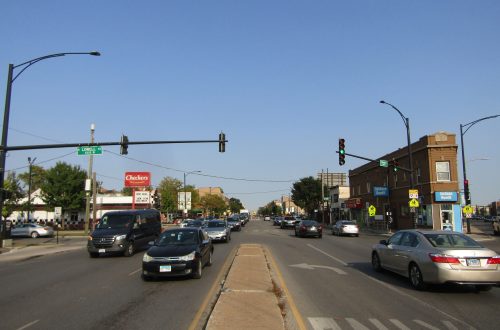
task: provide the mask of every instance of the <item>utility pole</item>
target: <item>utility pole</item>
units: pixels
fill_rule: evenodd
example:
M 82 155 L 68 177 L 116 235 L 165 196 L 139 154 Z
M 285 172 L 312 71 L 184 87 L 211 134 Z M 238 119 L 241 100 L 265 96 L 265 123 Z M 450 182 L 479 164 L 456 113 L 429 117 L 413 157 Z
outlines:
M 87 180 L 85 185 L 86 195 L 86 200 L 85 219 L 84 228 L 86 236 L 89 232 L 90 205 L 91 191 L 92 174 L 93 158 L 93 154 L 90 154 L 89 157 L 88 165 Z M 94 142 L 94 138 L 95 124 L 92 123 L 90 129 L 90 143 L 93 144 Z
M 95 229 L 94 228 L 97 218 L 97 205 L 96 201 L 97 197 L 97 187 L 96 172 L 93 172 L 92 179 L 92 193 L 93 201 L 92 205 L 93 217 L 92 216 L 93 221 L 93 225 L 91 229 Z
M 28 157 L 29 166 L 29 170 L 28 189 L 28 200 L 27 221 L 29 224 L 30 220 L 31 202 L 31 194 L 32 176 L 32 166 L 34 163 L 36 159 L 36 157 L 32 159 L 30 158 L 32 157 Z

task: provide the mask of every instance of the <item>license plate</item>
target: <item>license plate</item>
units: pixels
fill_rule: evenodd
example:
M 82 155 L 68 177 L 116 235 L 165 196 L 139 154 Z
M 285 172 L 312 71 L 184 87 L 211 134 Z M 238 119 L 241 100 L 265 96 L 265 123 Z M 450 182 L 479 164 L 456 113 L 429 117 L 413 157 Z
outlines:
M 98 253 L 105 253 L 106 252 L 105 249 L 100 249 L 99 248 Z
M 478 259 L 466 259 L 467 265 L 470 266 L 476 267 L 480 266 L 480 260 Z
M 171 272 L 171 265 L 160 265 L 160 267 L 159 271 L 162 272 Z

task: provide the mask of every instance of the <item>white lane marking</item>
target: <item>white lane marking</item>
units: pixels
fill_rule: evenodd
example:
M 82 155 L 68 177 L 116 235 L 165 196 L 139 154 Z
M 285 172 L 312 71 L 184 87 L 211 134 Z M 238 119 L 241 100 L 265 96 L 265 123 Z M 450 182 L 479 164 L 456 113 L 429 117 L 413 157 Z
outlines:
M 128 274 L 128 276 L 131 276 L 141 271 L 143 269 L 141 268 L 138 269 Z
M 314 330 L 324 330 L 328 329 L 337 330 L 341 330 L 341 329 L 338 325 L 332 318 L 318 317 L 309 317 L 308 319 L 312 326 Z
M 411 330 L 411 329 L 407 327 L 402 323 L 399 320 L 395 319 L 390 319 L 389 321 L 395 325 L 398 329 L 405 330 Z
M 387 330 L 389 329 L 385 326 L 377 319 L 370 318 L 369 320 L 377 329 L 382 330 Z
M 340 263 L 345 266 L 348 266 L 348 264 L 342 260 L 335 257 L 321 250 L 310 244 L 307 244 L 307 246 L 308 246 L 323 254 Z
M 440 330 L 440 329 L 429 324 L 421 320 L 415 319 L 417 320 L 412 320 L 416 323 L 424 327 L 425 328 L 432 330 Z
M 37 320 L 33 321 L 17 329 L 18 330 L 22 330 L 27 328 L 39 322 L 41 320 Z
M 450 321 L 446 320 L 442 320 L 442 322 L 446 327 L 447 329 L 454 330 L 458 330 L 458 328 L 453 325 Z
M 328 269 L 333 271 L 341 275 L 347 275 L 347 273 L 340 269 L 335 267 L 326 266 L 318 265 L 310 265 L 306 263 L 302 263 L 302 264 L 289 265 L 290 267 L 294 267 L 304 269 L 313 270 L 316 268 Z
M 346 318 L 346 320 L 349 324 L 354 330 L 370 330 L 370 329 L 362 324 L 356 320 L 352 318 Z
M 399 294 L 402 296 L 407 297 L 430 309 L 435 311 L 441 314 L 466 326 L 470 329 L 475 329 L 473 326 L 453 316 L 431 304 L 423 301 L 415 297 L 400 290 L 389 284 L 383 282 L 374 278 L 369 275 L 362 272 L 357 272 L 361 275 Z M 346 266 L 349 265 L 342 260 L 332 256 L 325 252 L 317 248 L 310 244 L 308 246 L 329 257 L 341 263 Z M 405 329 L 410 329 L 405 327 Z

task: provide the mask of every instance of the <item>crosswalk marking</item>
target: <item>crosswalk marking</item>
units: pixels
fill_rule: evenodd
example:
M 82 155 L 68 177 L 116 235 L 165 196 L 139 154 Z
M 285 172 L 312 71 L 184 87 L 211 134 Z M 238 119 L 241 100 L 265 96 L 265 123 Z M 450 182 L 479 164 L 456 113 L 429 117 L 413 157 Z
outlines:
M 369 328 L 368 328 L 356 320 L 352 318 L 346 318 L 346 320 L 349 324 L 354 330 L 369 330 Z
M 381 330 L 389 330 L 389 328 L 393 329 L 395 327 L 401 330 L 410 330 L 415 327 L 415 324 L 407 326 L 397 319 L 388 319 L 387 321 L 391 323 L 391 327 L 385 325 L 379 320 L 374 318 L 370 318 L 366 321 L 367 325 L 362 324 L 363 320 L 358 320 L 354 318 L 340 318 L 318 317 L 309 317 L 308 320 L 314 330 L 339 330 L 343 329 L 364 330 L 374 329 Z M 408 320 L 408 322 L 412 322 L 423 328 L 433 330 L 439 330 L 440 328 L 418 319 L 411 320 L 413 321 Z M 459 329 L 448 320 L 440 320 L 446 329 L 451 330 L 457 330 Z
M 412 320 L 416 323 L 428 329 L 433 330 L 440 330 L 440 329 L 429 324 L 423 321 L 419 320 Z
M 342 330 L 332 318 L 316 317 L 309 317 L 308 319 L 312 326 L 314 330 Z
M 406 330 L 411 330 L 411 329 L 407 327 L 402 323 L 399 320 L 395 319 L 390 319 L 389 321 L 395 325 L 395 326 L 399 328 L 397 329 Z
M 382 330 L 387 330 L 389 329 L 385 326 L 377 319 L 370 318 L 369 320 L 377 329 Z

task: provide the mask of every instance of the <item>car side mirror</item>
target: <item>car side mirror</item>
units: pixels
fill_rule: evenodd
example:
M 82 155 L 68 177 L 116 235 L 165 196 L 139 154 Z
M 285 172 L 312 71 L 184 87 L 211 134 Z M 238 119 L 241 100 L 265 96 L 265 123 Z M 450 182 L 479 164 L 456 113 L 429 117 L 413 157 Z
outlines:
M 388 245 L 388 244 L 387 240 L 380 240 L 380 242 L 379 243 L 383 245 Z
M 206 240 L 203 240 L 202 243 L 204 245 L 206 245 L 210 243 L 210 239 Z

